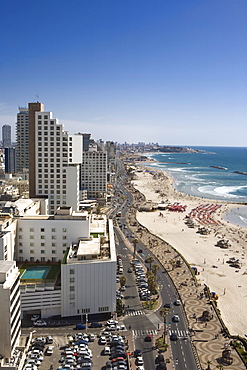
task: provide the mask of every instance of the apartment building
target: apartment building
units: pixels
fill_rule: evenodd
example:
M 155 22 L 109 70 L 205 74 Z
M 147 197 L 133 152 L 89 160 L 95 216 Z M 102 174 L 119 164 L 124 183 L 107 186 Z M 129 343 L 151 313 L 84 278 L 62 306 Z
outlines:
M 1 304 L 0 327 L 1 338 L 0 343 L 0 355 L 6 359 L 11 357 L 15 347 L 19 344 L 19 340 L 21 332 L 21 312 L 20 305 L 19 276 L 19 272 L 15 261 L 0 261 L 0 300 Z
M 81 169 L 80 174 L 80 190 L 86 189 L 87 191 L 88 198 L 95 199 L 105 199 L 107 190 L 107 157 L 106 153 L 102 151 L 93 150 L 91 151 L 84 151 L 83 154 Z

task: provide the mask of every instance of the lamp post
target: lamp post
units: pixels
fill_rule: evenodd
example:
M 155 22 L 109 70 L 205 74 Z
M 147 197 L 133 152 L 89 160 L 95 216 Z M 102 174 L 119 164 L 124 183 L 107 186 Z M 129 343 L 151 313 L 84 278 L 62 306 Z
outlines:
M 88 314 L 86 314 L 86 333 L 87 335 L 88 323 Z

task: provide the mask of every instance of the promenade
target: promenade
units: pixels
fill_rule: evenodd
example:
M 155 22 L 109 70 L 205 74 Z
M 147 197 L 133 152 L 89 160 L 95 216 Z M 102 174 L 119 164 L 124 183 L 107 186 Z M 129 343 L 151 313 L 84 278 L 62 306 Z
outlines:
M 185 317 L 187 321 L 194 352 L 198 365 L 198 369 L 215 369 L 225 367 L 230 370 L 241 370 L 246 368 L 238 354 L 231 345 L 231 341 L 227 334 L 223 323 L 215 305 L 209 296 L 207 291 L 206 286 L 198 284 L 192 273 L 190 268 L 176 250 L 166 242 L 155 235 L 151 234 L 148 230 L 137 222 L 136 217 L 136 211 L 146 198 L 129 184 L 126 188 L 132 193 L 134 201 L 129 210 L 127 218 L 128 225 L 138 239 L 147 246 L 160 262 L 171 278 L 182 300 L 184 309 Z M 165 353 L 165 357 L 169 357 L 169 353 Z M 204 321 L 208 315 L 209 321 Z M 168 369 L 173 367 L 168 363 Z M 181 264 L 176 263 L 179 259 Z

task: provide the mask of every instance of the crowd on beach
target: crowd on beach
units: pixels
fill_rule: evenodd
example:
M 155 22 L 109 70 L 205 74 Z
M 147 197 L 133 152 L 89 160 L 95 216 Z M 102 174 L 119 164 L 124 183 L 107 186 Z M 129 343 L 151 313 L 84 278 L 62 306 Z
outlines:
M 247 263 L 246 259 L 247 237 L 247 229 L 233 225 L 223 219 L 223 214 L 232 208 L 240 207 L 242 205 L 199 198 L 177 192 L 173 187 L 173 180 L 168 174 L 161 171 L 150 171 L 139 165 L 136 169 L 135 175 L 132 182 L 135 188 L 145 195 L 146 200 L 158 204 L 167 202 L 170 206 L 163 211 L 157 210 L 153 212 L 137 212 L 137 218 L 140 223 L 169 243 L 181 253 L 192 266 L 196 265 L 200 272 L 199 282 L 208 284 L 210 289 L 220 295 L 218 304 L 223 318 L 231 333 L 243 335 L 247 334 L 247 323 L 245 318 L 247 313 Z M 206 235 L 199 235 L 196 228 L 188 228 L 185 224 L 186 219 L 192 219 L 198 227 L 204 226 L 211 231 Z M 233 269 L 225 262 L 232 257 L 239 259 L 241 269 Z M 229 241 L 227 249 L 216 248 L 218 240 L 222 238 Z

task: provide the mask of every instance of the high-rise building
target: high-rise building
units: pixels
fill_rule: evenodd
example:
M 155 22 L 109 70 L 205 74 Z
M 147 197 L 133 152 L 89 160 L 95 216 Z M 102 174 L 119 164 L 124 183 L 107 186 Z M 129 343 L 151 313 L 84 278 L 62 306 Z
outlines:
M 28 109 L 23 107 L 19 107 L 19 113 L 17 113 L 16 134 L 16 168 L 18 172 L 23 172 L 24 170 L 28 170 L 29 166 L 29 146 L 28 125 Z
M 11 148 L 7 147 L 5 149 L 5 175 L 6 173 L 10 174 L 10 173 L 14 174 L 16 171 L 16 152 L 15 148 Z
M 82 135 L 72 135 L 65 131 L 63 125 L 59 123 L 58 119 L 52 117 L 52 112 L 43 112 L 43 105 L 39 103 L 29 103 L 29 150 L 30 154 L 29 161 L 29 194 L 31 198 L 40 198 L 44 197 L 49 199 L 49 213 L 53 214 L 59 206 L 71 206 L 75 211 L 79 209 L 79 165 L 82 160 Z M 40 104 L 41 109 L 39 112 L 37 104 Z
M 11 147 L 11 126 L 6 124 L 2 126 L 2 138 L 3 148 L 7 147 Z

